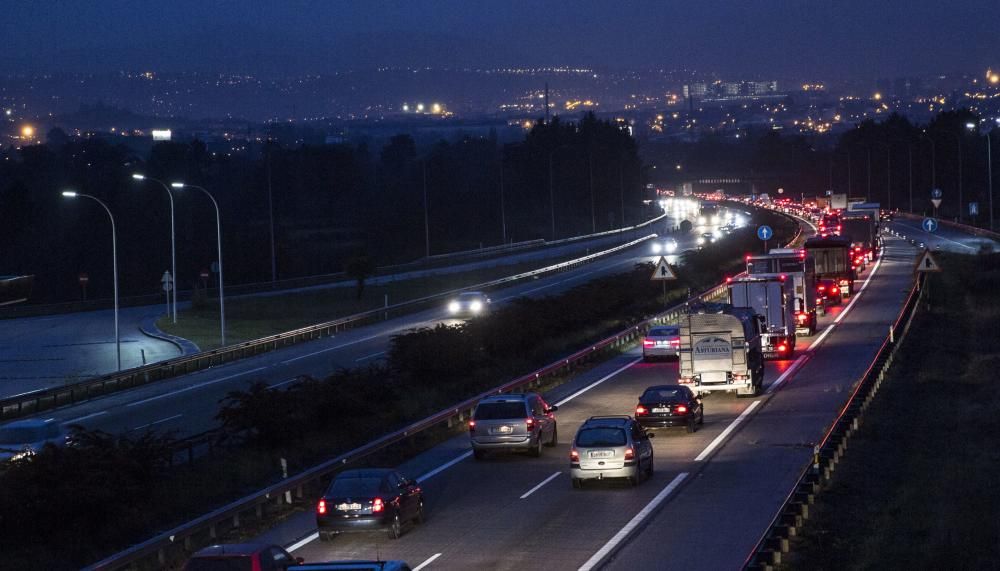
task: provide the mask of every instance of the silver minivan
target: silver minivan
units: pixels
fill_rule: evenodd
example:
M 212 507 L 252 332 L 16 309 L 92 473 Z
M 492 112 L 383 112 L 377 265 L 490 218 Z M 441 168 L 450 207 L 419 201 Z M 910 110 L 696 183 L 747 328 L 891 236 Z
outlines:
M 652 477 L 654 469 L 653 447 L 650 440 L 654 435 L 645 431 L 632 417 L 625 415 L 618 416 L 597 416 L 591 417 L 581 425 L 576 434 L 570 453 L 570 463 L 572 484 L 574 488 L 581 488 L 587 480 L 625 479 L 633 486 L 638 484 L 640 479 Z
M 557 423 L 553 413 L 558 407 L 549 405 L 536 393 L 495 395 L 485 398 L 478 403 L 469 422 L 470 438 L 475 458 L 483 459 L 488 451 L 525 451 L 534 457 L 540 456 L 542 445 L 555 446 L 557 442 Z

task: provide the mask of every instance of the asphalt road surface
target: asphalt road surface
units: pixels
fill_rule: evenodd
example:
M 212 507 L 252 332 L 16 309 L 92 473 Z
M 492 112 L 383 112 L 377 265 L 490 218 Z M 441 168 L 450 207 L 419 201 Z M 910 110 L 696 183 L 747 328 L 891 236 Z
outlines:
M 977 254 L 983 246 L 991 251 L 1000 251 L 1000 243 L 990 238 L 965 233 L 957 229 L 941 224 L 933 234 L 923 230 L 920 220 L 913 220 L 901 217 L 897 217 L 887 226 L 909 239 L 913 239 L 918 243 L 924 243 L 929 250 L 935 251 L 939 250 L 962 254 Z

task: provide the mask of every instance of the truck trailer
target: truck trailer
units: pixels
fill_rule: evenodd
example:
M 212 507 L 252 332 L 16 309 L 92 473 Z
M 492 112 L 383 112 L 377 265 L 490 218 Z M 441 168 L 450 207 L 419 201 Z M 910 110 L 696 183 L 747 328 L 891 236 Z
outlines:
M 714 391 L 734 391 L 740 396 L 757 396 L 761 391 L 764 370 L 759 317 L 752 308 L 713 303 L 692 306 L 691 312 L 680 319 L 680 345 L 679 354 L 680 368 L 679 383 L 689 386 L 698 395 Z
M 792 284 L 792 290 L 794 297 L 794 312 L 797 335 L 814 335 L 817 329 L 817 297 L 815 271 L 815 261 L 802 249 L 775 248 L 770 250 L 769 254 L 749 255 L 746 258 L 747 265 L 746 269 L 747 275 L 754 277 L 774 274 L 785 275 Z
M 814 260 L 815 276 L 817 281 L 826 279 L 833 280 L 839 288 L 839 292 L 843 300 L 853 294 L 853 285 L 856 275 L 852 257 L 851 243 L 845 238 L 838 236 L 826 236 L 824 237 L 814 237 L 807 240 L 805 244 L 806 254 Z
M 795 297 L 792 282 L 783 274 L 762 274 L 749 277 L 739 278 L 729 281 L 728 286 L 729 303 L 735 307 L 751 307 L 762 320 L 760 328 L 761 334 L 761 348 L 765 359 L 772 358 L 783 359 L 791 357 L 794 352 L 796 339 Z

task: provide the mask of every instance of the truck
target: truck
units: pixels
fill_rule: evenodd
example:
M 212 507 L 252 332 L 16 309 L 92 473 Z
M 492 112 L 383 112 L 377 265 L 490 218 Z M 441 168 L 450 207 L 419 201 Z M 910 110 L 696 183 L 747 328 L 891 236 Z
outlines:
M 796 338 L 795 299 L 792 282 L 784 274 L 759 274 L 751 277 L 742 277 L 731 280 L 727 283 L 729 303 L 735 307 L 748 307 L 753 309 L 760 319 L 761 348 L 765 359 L 772 358 L 784 359 L 791 357 L 794 352 Z
M 842 229 L 840 235 L 851 243 L 853 257 L 863 266 L 865 262 L 873 262 L 881 245 L 878 222 L 873 215 L 848 213 L 841 220 Z
M 736 392 L 738 396 L 757 396 L 761 391 L 764 374 L 763 355 L 761 347 L 760 322 L 759 316 L 750 307 L 734 307 L 730 304 L 711 303 L 693 305 L 688 313 L 680 318 L 679 383 L 688 386 L 698 395 L 714 391 Z
M 824 236 L 808 238 L 804 245 L 807 256 L 813 259 L 816 280 L 831 280 L 837 284 L 842 299 L 849 298 L 853 291 L 853 284 L 856 277 L 856 273 L 854 268 L 850 241 L 840 236 Z
M 746 255 L 746 274 L 752 277 L 777 274 L 786 276 L 793 286 L 792 293 L 794 297 L 794 313 L 797 335 L 811 336 L 817 331 L 817 297 L 814 259 L 808 257 L 804 249 L 776 248 L 770 250 L 768 254 Z

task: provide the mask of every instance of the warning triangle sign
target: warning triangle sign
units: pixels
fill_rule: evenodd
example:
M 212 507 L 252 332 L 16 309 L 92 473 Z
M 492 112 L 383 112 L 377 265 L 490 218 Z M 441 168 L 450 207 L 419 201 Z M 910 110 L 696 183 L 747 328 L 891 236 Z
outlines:
M 664 257 L 661 256 L 651 277 L 651 280 L 675 280 L 677 277 L 673 269 L 669 265 Z
M 941 272 L 942 270 L 939 264 L 929 251 L 925 250 L 923 253 L 916 266 L 914 271 L 921 272 Z

